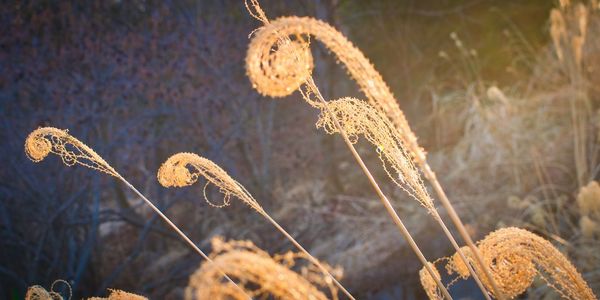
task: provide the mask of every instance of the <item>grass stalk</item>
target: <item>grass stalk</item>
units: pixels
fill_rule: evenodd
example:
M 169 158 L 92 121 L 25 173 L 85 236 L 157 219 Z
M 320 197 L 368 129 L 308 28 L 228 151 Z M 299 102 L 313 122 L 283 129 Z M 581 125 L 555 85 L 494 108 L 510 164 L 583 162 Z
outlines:
M 166 160 L 159 169 L 157 173 L 158 181 L 165 187 L 180 187 L 192 185 L 197 181 L 199 177 L 204 177 L 207 181 L 207 185 L 210 183 L 219 188 L 219 191 L 225 195 L 223 205 L 218 205 L 213 203 L 208 200 L 206 193 L 206 186 L 205 184 L 204 197 L 208 204 L 217 208 L 221 208 L 230 204 L 231 196 L 235 197 L 251 207 L 264 217 L 271 223 L 307 257 L 309 261 L 315 265 L 334 282 L 337 287 L 351 300 L 356 300 L 352 295 L 326 268 L 284 229 L 268 214 L 246 188 L 234 179 L 224 170 L 212 161 L 193 153 L 182 152 L 173 155 Z
M 472 252 L 474 257 L 490 283 L 494 292 L 495 297 L 501 300 L 505 298 L 494 279 L 488 265 L 486 266 L 479 250 L 471 238 L 460 218 L 454 209 L 436 176 L 427 163 L 424 163 L 423 171 L 425 176 L 430 182 L 440 201 L 446 210 L 451 220 L 459 232 L 464 241 Z M 467 266 L 470 266 L 463 254 L 461 254 L 461 258 L 465 261 Z
M 213 265 L 214 262 L 182 231 L 159 209 L 131 184 L 124 178 L 119 174 L 117 174 L 117 178 L 123 182 L 147 204 L 165 222 L 191 247 L 206 260 Z M 253 299 L 226 274 L 222 272 L 223 276 L 238 289 L 248 296 L 248 299 Z
M 465 255 L 463 250 L 459 246 L 454 237 L 449 230 L 439 214 L 437 210 L 433 210 L 433 216 L 436 220 L 453 246 L 456 250 L 458 254 L 465 264 L 473 278 L 487 300 L 491 300 L 490 296 L 487 291 L 476 272 L 471 265 L 467 259 Z
M 78 164 L 110 175 L 117 178 L 124 183 L 140 197 L 182 238 L 198 253 L 210 263 L 215 263 L 198 247 L 165 215 L 150 201 L 121 175 L 107 162 L 91 148 L 76 138 L 69 134 L 67 130 L 63 130 L 51 127 L 43 127 L 35 130 L 28 136 L 25 142 L 25 151 L 28 157 L 34 162 L 39 162 L 46 158 L 48 154 L 52 153 L 60 157 L 67 166 L 71 166 Z M 253 299 L 223 272 L 221 271 L 225 277 L 245 295 L 250 299 Z
M 315 94 L 328 113 L 332 116 L 332 120 L 342 136 L 346 145 L 361 168 L 380 199 L 386 210 L 393 220 L 411 248 L 432 278 L 434 279 L 437 285 L 442 292 L 445 298 L 451 300 L 452 298 L 448 291 L 432 269 L 427 260 L 396 212 L 390 202 L 381 189 L 368 168 L 357 151 L 333 113 L 329 108 L 325 100 L 316 86 L 311 76 L 306 81 L 307 85 Z
M 302 253 L 306 255 L 310 262 L 314 264 L 323 272 L 329 276 L 332 280 L 342 291 L 345 295 L 349 297 L 349 299 L 356 300 L 352 295 L 333 275 L 315 258 L 299 243 L 284 229 L 274 220 L 268 215 L 264 214 L 268 221 L 274 225 L 285 237 L 293 243 L 295 247 L 299 249 Z

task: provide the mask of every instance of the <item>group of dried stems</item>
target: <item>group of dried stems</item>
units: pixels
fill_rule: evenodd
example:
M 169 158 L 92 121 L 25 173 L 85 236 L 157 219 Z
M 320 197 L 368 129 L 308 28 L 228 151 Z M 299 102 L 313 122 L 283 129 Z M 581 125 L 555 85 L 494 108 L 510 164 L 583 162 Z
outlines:
M 339 32 L 326 23 L 307 17 L 285 17 L 274 20 L 268 19 L 256 0 L 250 0 L 246 5 L 250 14 L 264 24 L 253 32 L 246 59 L 247 74 L 255 89 L 262 94 L 273 97 L 285 97 L 298 89 L 307 103 L 320 111 L 317 127 L 330 134 L 339 133 L 400 232 L 423 265 L 423 269 L 419 272 L 422 284 L 431 299 L 453 299 L 443 282 L 435 264 L 428 261 L 358 152 L 354 145 L 361 136 L 374 146 L 385 171 L 393 183 L 424 207 L 429 215 L 437 222 L 456 251 L 446 266 L 447 271 L 462 278 L 472 277 L 486 299 L 500 299 L 513 298 L 522 293 L 531 285 L 534 276 L 540 275 L 566 299 L 596 299 L 591 290 L 572 264 L 547 241 L 523 229 L 511 228 L 498 230 L 490 234 L 476 245 L 449 200 L 426 159 L 426 153 L 417 140 L 390 89 L 368 59 Z M 191 247 L 207 261 L 191 276 L 186 294 L 187 299 L 249 299 L 271 295 L 284 299 L 327 299 L 321 289 L 328 289 L 331 298 L 337 299 L 338 289 L 351 299 L 355 298 L 338 280 L 341 275 L 313 256 L 267 213 L 249 191 L 212 161 L 192 153 L 179 153 L 168 158 L 158 171 L 157 179 L 165 187 L 179 187 L 191 185 L 201 177 L 205 178 L 204 197 L 211 206 L 222 207 L 229 205 L 232 197 L 239 199 L 262 215 L 301 252 L 271 256 L 248 242 L 233 242 L 213 241 L 214 254 L 207 255 L 149 200 L 94 151 L 64 130 L 46 127 L 37 129 L 30 134 L 25 143 L 25 150 L 30 159 L 36 162 L 41 161 L 50 153 L 60 156 L 66 165 L 78 164 L 106 173 L 119 179 L 141 198 Z M 309 35 L 323 43 L 346 68 L 350 76 L 355 80 L 366 97 L 367 101 L 349 98 L 326 101 L 312 78 L 313 60 L 309 47 Z M 466 246 L 461 247 L 439 213 L 422 177 L 427 179 Z M 206 196 L 206 187 L 211 183 L 225 196 L 221 204 L 212 203 Z M 553 36 L 558 50 L 564 41 L 564 29 L 555 29 L 554 22 L 560 19 L 553 10 Z M 307 260 L 307 265 L 295 271 L 296 259 Z M 580 34 L 585 38 L 585 22 L 581 21 Z
M 43 286 L 36 285 L 29 287 L 27 291 L 25 296 L 25 300 L 64 300 L 65 298 L 60 292 L 55 291 L 55 287 L 58 283 L 62 284 L 66 286 L 69 295 L 65 299 L 70 300 L 72 297 L 72 292 L 71 287 L 69 283 L 63 280 L 57 280 L 52 283 L 49 291 L 42 287 Z M 99 297 L 93 297 L 87 299 L 89 300 L 147 300 L 147 298 L 142 296 L 120 290 L 113 289 L 109 289 L 110 294 L 107 298 Z

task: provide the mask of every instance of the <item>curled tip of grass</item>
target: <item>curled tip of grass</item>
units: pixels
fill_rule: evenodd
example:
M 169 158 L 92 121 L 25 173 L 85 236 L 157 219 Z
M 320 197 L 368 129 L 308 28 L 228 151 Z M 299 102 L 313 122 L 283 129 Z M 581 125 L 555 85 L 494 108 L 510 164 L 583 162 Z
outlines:
M 307 261 L 302 253 L 288 252 L 284 254 L 272 256 L 255 246 L 251 241 L 236 241 L 224 242 L 220 237 L 212 240 L 213 250 L 210 256 L 215 264 L 204 264 L 190 277 L 188 286 L 186 290 L 186 299 L 247 299 L 229 284 L 222 281 L 222 274 L 215 269 L 216 265 L 235 281 L 244 289 L 246 293 L 257 299 L 268 296 L 280 299 L 330 299 L 320 289 L 327 289 L 333 299 L 337 299 L 337 289 L 327 275 L 321 272 L 319 268 Z
M 28 157 L 34 162 L 38 162 L 44 159 L 51 153 L 58 155 L 67 166 L 72 166 L 77 164 L 106 173 L 113 176 L 118 177 L 116 171 L 92 149 L 74 137 L 69 134 L 67 130 L 63 130 L 51 127 L 43 127 L 37 129 L 30 133 L 25 142 L 25 151 Z
M 246 68 L 248 76 L 254 88 L 262 94 L 274 97 L 281 97 L 289 95 L 300 88 L 310 78 L 313 67 L 313 60 L 309 50 L 306 36 L 313 36 L 325 45 L 347 69 L 349 74 L 357 83 L 371 104 L 377 109 L 385 114 L 405 137 L 408 142 L 408 146 L 415 155 L 417 162 L 421 163 L 425 161 L 425 152 L 417 145 L 417 140 L 391 91 L 379 73 L 361 51 L 352 44 L 343 34 L 327 23 L 308 17 L 293 17 L 280 17 L 270 22 L 261 18 L 265 25 L 256 31 L 249 47 L 246 58 Z M 252 7 L 260 9 L 257 3 L 253 2 Z
M 219 191 L 224 194 L 224 199 L 223 204 L 217 205 L 210 201 L 206 194 L 206 185 L 204 192 L 204 197 L 209 204 L 216 207 L 222 207 L 230 204 L 230 197 L 233 196 L 241 200 L 256 210 L 262 213 L 263 209 L 253 197 L 247 192 L 245 188 L 230 176 L 226 171 L 210 160 L 193 153 L 182 152 L 174 155 L 167 159 L 160 167 L 157 174 L 158 181 L 165 187 L 179 187 L 188 186 L 194 184 L 200 176 L 205 178 L 208 182 L 219 188 Z
M 267 31 L 264 27 L 256 32 L 255 37 L 250 45 L 249 52 L 246 59 L 247 73 L 254 87 L 260 94 L 272 97 L 284 97 L 289 95 L 300 87 L 311 73 L 313 68 L 313 58 L 308 45 L 301 37 L 297 40 L 277 40 L 273 41 L 266 36 L 274 33 Z
M 484 262 L 490 269 L 494 280 L 498 285 L 505 297 L 513 298 L 525 292 L 532 284 L 536 275 L 540 275 L 547 283 L 561 295 L 568 299 L 597 299 L 581 275 L 565 256 L 548 241 L 524 229 L 511 227 L 500 229 L 491 233 L 478 243 L 478 247 Z M 469 273 L 463 261 L 454 254 L 446 267 L 449 273 L 456 273 L 463 278 L 469 277 Z M 480 268 L 473 258 L 470 249 L 464 248 L 467 257 L 475 268 Z M 490 287 L 490 283 L 487 278 L 482 277 L 484 285 Z

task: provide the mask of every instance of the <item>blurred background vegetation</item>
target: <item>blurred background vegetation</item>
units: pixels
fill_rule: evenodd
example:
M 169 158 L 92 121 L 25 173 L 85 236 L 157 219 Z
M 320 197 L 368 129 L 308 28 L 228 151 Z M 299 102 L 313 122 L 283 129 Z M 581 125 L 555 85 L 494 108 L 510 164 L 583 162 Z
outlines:
M 37 283 L 46 286 L 59 277 L 72 283 L 75 298 L 102 294 L 110 286 L 161 299 L 181 298 L 188 277 L 201 262 L 140 200 L 114 179 L 83 168 L 67 168 L 55 157 L 34 166 L 22 152 L 26 135 L 39 126 L 63 127 L 94 149 L 151 199 L 203 248 L 208 250 L 212 236 L 250 240 L 271 253 L 287 250 L 292 246 L 247 206 L 234 201 L 231 207 L 218 210 L 207 205 L 201 197 L 201 186 L 166 191 L 156 180 L 157 167 L 170 155 L 181 151 L 196 152 L 218 163 L 251 192 L 304 245 L 320 259 L 345 268 L 343 281 L 360 299 L 423 299 L 416 272 L 420 267 L 374 197 L 367 182 L 338 137 L 325 135 L 315 129 L 317 114 L 296 95 L 283 99 L 266 99 L 253 90 L 245 74 L 244 59 L 251 32 L 260 24 L 249 16 L 242 0 L 236 1 L 62 1 L 42 0 L 8 2 L 1 5 L 0 66 L 0 161 L 0 298 L 21 298 L 27 286 Z M 270 18 L 289 15 L 312 16 L 332 24 L 369 57 L 395 94 L 424 147 L 430 152 L 430 162 L 477 240 L 496 227 L 513 225 L 527 228 L 551 240 L 574 261 L 598 295 L 600 282 L 597 230 L 585 235 L 579 223 L 583 216 L 576 203 L 579 189 L 596 178 L 597 126 L 595 75 L 600 44 L 594 35 L 600 28 L 591 3 L 588 39 L 584 49 L 584 68 L 575 71 L 556 58 L 549 32 L 549 12 L 559 4 L 548 0 L 511 1 L 481 0 L 409 0 L 397 1 L 321 0 L 267 1 L 260 2 Z M 422 208 L 388 183 L 384 188 L 430 259 L 449 255 L 454 252 Z M 315 79 L 327 99 L 361 95 L 331 54 L 315 41 L 312 48 L 316 60 Z M 573 143 L 573 98 L 585 99 L 583 141 Z M 455 285 L 456 296 L 477 298 L 477 292 L 469 282 Z M 555 298 L 541 282 L 529 292 L 530 299 Z M 385 180 L 376 155 L 358 146 L 379 177 Z M 577 144 L 587 150 L 582 169 L 573 162 Z

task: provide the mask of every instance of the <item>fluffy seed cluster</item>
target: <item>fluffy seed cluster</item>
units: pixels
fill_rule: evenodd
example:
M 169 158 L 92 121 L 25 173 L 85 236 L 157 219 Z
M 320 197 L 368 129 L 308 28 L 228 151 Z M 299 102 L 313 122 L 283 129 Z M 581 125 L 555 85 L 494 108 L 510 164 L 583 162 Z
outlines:
M 29 287 L 27 291 L 25 296 L 25 300 L 62 300 L 64 299 L 60 293 L 53 291 L 56 284 L 60 283 L 64 284 L 69 292 L 67 299 L 70 300 L 72 297 L 72 292 L 71 287 L 69 283 L 63 280 L 55 280 L 51 286 L 50 291 L 47 291 L 43 286 L 36 285 Z M 110 291 L 110 295 L 106 298 L 100 297 L 96 297 L 86 298 L 89 300 L 147 300 L 147 298 L 136 294 L 131 293 L 116 289 L 107 289 Z
M 48 291 L 44 288 L 38 285 L 36 285 L 28 288 L 25 296 L 25 300 L 63 300 L 63 297 L 59 294 L 55 292 L 51 291 Z
M 157 174 L 158 181 L 165 187 L 179 187 L 188 186 L 194 184 L 200 176 L 205 178 L 207 182 L 204 189 L 204 196 L 206 201 L 211 205 L 217 207 L 221 207 L 229 205 L 231 196 L 238 198 L 261 214 L 265 214 L 264 210 L 245 188 L 230 176 L 226 171 L 210 160 L 193 153 L 182 152 L 169 157 L 160 167 Z M 219 188 L 219 191 L 224 195 L 223 204 L 217 205 L 209 200 L 206 193 L 206 188 L 209 183 Z
M 559 61 L 564 62 L 567 56 L 573 59 L 573 62 L 577 68 L 581 68 L 583 53 L 583 48 L 586 38 L 589 15 L 589 11 L 585 4 L 579 3 L 573 5 L 567 2 L 566 4 L 552 10 L 550 16 L 550 32 L 556 53 Z
M 68 133 L 68 131 L 50 127 L 44 127 L 37 129 L 30 133 L 25 142 L 25 151 L 27 155 L 32 161 L 37 162 L 41 161 L 51 153 L 58 155 L 66 165 L 71 166 L 78 164 L 106 173 L 113 176 L 118 177 L 118 173 L 92 149 Z
M 491 233 L 478 243 L 478 247 L 485 263 L 489 268 L 502 293 L 509 298 L 514 298 L 526 291 L 531 285 L 536 275 L 540 275 L 550 286 L 566 299 L 597 299 L 581 275 L 565 256 L 548 241 L 524 229 L 511 227 L 500 229 Z M 463 261 L 456 254 L 450 258 L 446 268 L 449 274 L 456 273 L 464 279 L 470 275 Z M 469 249 L 465 248 L 463 250 L 467 258 L 475 268 L 479 268 Z M 490 284 L 485 277 L 481 281 L 489 288 Z M 432 288 L 424 284 L 426 290 Z
M 109 297 L 104 298 L 100 297 L 96 297 L 88 298 L 88 300 L 147 300 L 147 298 L 146 297 L 116 289 L 109 289 L 110 293 Z
M 436 282 L 431 276 L 424 266 L 419 272 L 420 282 L 427 294 L 429 299 L 433 299 L 438 300 L 444 299 Z M 439 272 L 434 264 L 428 262 L 429 265 L 434 272 L 436 277 L 441 281 L 441 277 Z
M 205 263 L 190 277 L 188 286 L 186 290 L 186 299 L 247 299 L 247 296 L 237 289 L 231 283 L 223 281 L 223 272 L 235 281 L 249 295 L 255 299 L 262 299 L 268 297 L 279 299 L 329 299 L 321 289 L 327 290 L 333 299 L 337 299 L 337 290 L 327 275 L 321 273 L 317 267 L 310 264 L 302 266 L 299 261 L 303 259 L 303 254 L 290 252 L 280 255 L 271 256 L 248 241 L 235 241 L 225 242 L 218 237 L 212 240 L 214 250 L 210 256 L 214 263 L 210 264 Z
M 598 233 L 600 233 L 600 186 L 596 181 L 592 181 L 587 185 L 581 188 L 576 199 L 579 210 L 581 216 L 579 222 L 580 228 L 583 235 L 587 238 L 593 238 Z
M 415 165 L 408 149 L 406 142 L 390 121 L 376 109 L 367 103 L 353 98 L 344 98 L 332 101 L 327 104 L 329 111 L 323 110 L 320 115 L 316 127 L 324 129 L 328 134 L 340 133 L 332 118 L 335 117 L 342 128 L 352 141 L 356 142 L 359 136 L 363 136 L 376 148 L 385 170 L 390 178 L 400 187 L 429 210 L 431 211 L 435 209 L 433 202 L 425 187 L 419 171 Z
M 361 51 L 357 48 L 342 34 L 327 23 L 308 17 L 282 17 L 270 22 L 256 31 L 249 47 L 246 58 L 246 67 L 247 73 L 254 87 L 262 94 L 274 97 L 281 97 L 289 95 L 299 88 L 310 76 L 312 68 L 312 60 L 304 36 L 313 36 L 327 47 L 346 68 L 349 74 L 357 83 L 371 104 L 389 118 L 406 141 L 408 149 L 419 164 L 425 163 L 425 151 L 418 146 L 416 137 L 410 128 L 406 119 L 391 91 L 379 73 Z M 289 37 L 296 37 L 293 41 Z

